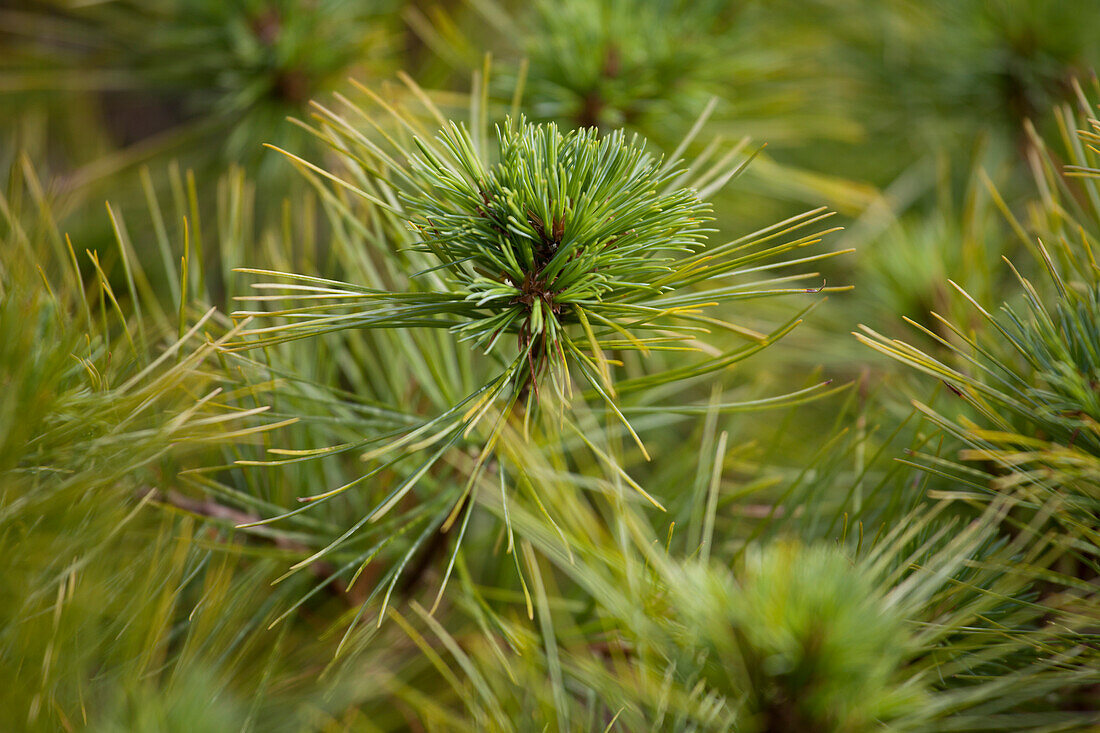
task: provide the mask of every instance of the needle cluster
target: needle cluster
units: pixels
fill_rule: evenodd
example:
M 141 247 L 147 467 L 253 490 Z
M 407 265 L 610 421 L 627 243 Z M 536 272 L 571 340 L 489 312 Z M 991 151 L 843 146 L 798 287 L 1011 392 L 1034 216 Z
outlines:
M 564 334 L 571 324 L 593 325 L 605 331 L 615 317 L 600 310 L 641 303 L 675 289 L 676 260 L 703 247 L 709 210 L 692 189 L 674 187 L 676 173 L 617 131 L 601 138 L 592 127 L 562 134 L 556 126 L 521 123 L 497 128 L 499 162 L 488 166 L 475 152 L 469 134 L 453 122 L 438 138 L 451 156 L 446 160 L 424 144 L 412 159 L 411 176 L 420 184 L 415 194 L 405 194 L 412 225 L 422 234 L 424 249 L 436 255 L 445 265 L 453 294 L 473 306 L 469 320 L 454 329 L 486 350 L 492 350 L 503 334 L 515 334 L 529 364 L 532 383 L 550 360 L 563 362 L 580 351 Z

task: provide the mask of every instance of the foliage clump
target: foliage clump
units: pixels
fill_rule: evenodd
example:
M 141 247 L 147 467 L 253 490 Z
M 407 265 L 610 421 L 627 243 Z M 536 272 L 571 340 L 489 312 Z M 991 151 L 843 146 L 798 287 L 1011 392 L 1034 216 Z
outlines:
M 157 152 L 188 156 L 189 164 L 213 161 L 215 171 L 234 162 L 256 170 L 262 141 L 301 139 L 285 121 L 286 116 L 301 113 L 313 97 L 339 87 L 348 75 L 384 67 L 392 54 L 395 1 L 383 0 L 367 2 L 274 0 L 114 0 L 103 3 L 43 3 L 10 19 L 13 55 L 0 69 L 10 85 L 41 97 L 46 91 L 64 95 L 68 108 L 82 104 L 81 95 L 91 95 L 110 136 L 121 147 L 138 146 L 122 160 L 147 158 Z M 19 33 L 24 25 L 41 28 L 41 36 Z M 267 185 L 274 188 L 282 176 L 267 176 Z
M 904 665 L 916 645 L 898 606 L 888 603 L 873 575 L 854 565 L 835 548 L 780 542 L 764 547 L 748 548 L 736 572 L 700 566 L 688 568 L 688 578 L 677 590 L 677 604 L 687 637 L 708 651 L 703 673 L 709 682 L 735 695 L 738 689 L 751 689 L 746 706 L 746 730 L 801 730 L 868 731 L 918 709 L 922 701 L 920 687 L 906 685 Z
M 464 305 L 468 321 L 453 330 L 488 351 L 504 333 L 515 334 L 524 357 L 532 364 L 529 379 L 537 386 L 537 377 L 551 361 L 564 373 L 566 360 L 588 359 L 564 331 L 570 324 L 625 333 L 618 322 L 628 318 L 636 322 L 660 316 L 656 307 L 647 303 L 673 290 L 687 268 L 676 259 L 690 257 L 703 248 L 709 209 L 691 189 L 674 187 L 681 171 L 665 166 L 617 131 L 602 137 L 591 127 L 562 134 L 555 124 L 533 125 L 522 121 L 497 128 L 498 148 L 487 158 L 500 161 L 490 166 L 475 153 L 470 135 L 456 125 L 444 130 L 438 140 L 452 156 L 447 162 L 423 145 L 411 161 L 410 176 L 417 189 L 403 194 L 413 225 L 421 234 L 423 249 L 435 255 L 448 273 L 448 301 L 439 302 L 441 312 Z
M 1093 523 L 1100 495 L 1095 484 L 1100 472 L 1100 280 L 1094 253 L 1100 242 L 1100 212 L 1094 151 L 1066 140 L 1072 164 L 1063 172 L 1046 156 L 1037 172 L 1038 181 L 1057 180 L 1061 186 L 1046 193 L 1042 217 L 1035 218 L 1041 236 L 1025 243 L 1042 280 L 1024 275 L 1025 266 L 1004 260 L 1014 277 L 1017 294 L 997 308 L 984 304 L 956 284 L 955 288 L 983 328 L 975 331 L 940 314 L 932 314 L 943 335 L 921 328 L 945 349 L 943 355 L 882 336 L 866 327 L 859 338 L 880 352 L 941 379 L 966 410 L 956 417 L 923 404 L 917 406 L 937 424 L 966 444 L 949 467 L 985 495 L 1024 490 L 1030 501 L 1057 515 L 1064 511 Z M 1080 131 L 1081 139 L 1094 141 L 1095 131 Z
M 731 51 L 723 41 L 734 15 L 724 3 L 705 0 L 698 2 L 667 1 L 639 4 L 621 0 L 548 2 L 540 0 L 532 5 L 531 32 L 525 34 L 525 55 L 529 60 L 529 97 L 533 100 L 532 112 L 537 118 L 567 120 L 580 127 L 595 126 L 608 129 L 654 125 L 666 114 L 689 116 L 692 104 L 701 109 L 715 67 L 723 54 Z

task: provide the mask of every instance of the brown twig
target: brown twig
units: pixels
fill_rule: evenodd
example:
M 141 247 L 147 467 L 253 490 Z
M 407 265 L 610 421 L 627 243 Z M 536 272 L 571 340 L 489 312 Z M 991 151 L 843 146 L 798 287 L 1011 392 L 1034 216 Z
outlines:
M 265 526 L 247 527 L 239 526 L 258 522 L 261 517 L 220 504 L 210 499 L 196 499 L 171 490 L 166 492 L 150 488 L 143 496 L 151 496 L 151 500 L 159 504 L 175 508 L 196 516 L 230 523 L 234 529 L 251 536 L 268 540 L 278 548 L 298 554 L 309 552 L 309 548 L 278 531 Z M 326 583 L 326 588 L 333 594 L 345 600 L 352 606 L 358 606 L 367 600 L 364 589 L 369 583 L 358 584 L 349 590 L 345 581 L 340 578 L 333 578 Z M 309 565 L 310 573 L 319 578 L 328 580 L 336 570 L 331 563 L 319 560 Z

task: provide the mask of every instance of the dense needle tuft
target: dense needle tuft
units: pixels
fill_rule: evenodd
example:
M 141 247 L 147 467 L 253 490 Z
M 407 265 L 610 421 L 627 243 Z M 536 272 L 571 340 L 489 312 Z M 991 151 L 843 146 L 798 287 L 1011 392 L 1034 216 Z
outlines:
M 454 288 L 479 310 L 455 331 L 491 350 L 503 333 L 517 334 L 521 350 L 530 350 L 538 369 L 563 350 L 559 337 L 566 325 L 580 322 L 586 310 L 605 304 L 635 302 L 673 290 L 668 277 L 677 255 L 701 248 L 710 209 L 691 189 L 670 187 L 676 171 L 661 168 L 660 162 L 618 131 L 601 138 L 593 128 L 561 133 L 555 124 L 535 125 L 522 122 L 497 128 L 500 161 L 488 167 L 474 152 L 473 142 L 463 127 L 453 124 L 444 129 L 439 139 L 453 155 L 453 163 L 440 158 L 423 144 L 412 160 L 411 173 L 421 186 L 419 195 L 405 195 L 412 224 L 422 234 L 424 246 L 447 264 Z

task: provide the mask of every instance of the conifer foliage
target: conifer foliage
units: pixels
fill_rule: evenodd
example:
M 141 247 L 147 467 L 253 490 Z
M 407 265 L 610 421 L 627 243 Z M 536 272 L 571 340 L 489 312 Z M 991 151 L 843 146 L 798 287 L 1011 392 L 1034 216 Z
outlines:
M 1100 132 L 1096 45 L 1073 13 L 1049 3 L 769 2 L 618 0 L 420 2 L 325 0 L 112 0 L 76 3 L 53 0 L 0 6 L 0 526 L 0 730 L 253 731 L 1075 731 L 1100 727 L 1100 529 Z M 948 50 L 911 63 L 914 48 Z

